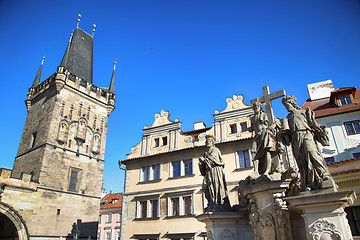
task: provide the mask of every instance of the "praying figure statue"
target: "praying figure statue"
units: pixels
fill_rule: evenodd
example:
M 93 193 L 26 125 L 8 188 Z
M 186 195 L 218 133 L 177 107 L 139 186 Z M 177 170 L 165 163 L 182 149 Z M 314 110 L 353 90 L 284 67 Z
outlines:
M 206 144 L 207 150 L 199 160 L 199 168 L 201 173 L 204 177 L 202 187 L 203 191 L 208 202 L 208 205 L 205 209 L 206 212 L 214 212 L 229 211 L 231 208 L 228 196 L 227 186 L 223 169 L 224 167 L 224 162 L 223 162 L 220 150 L 215 146 L 215 138 L 211 135 L 206 135 Z
M 282 171 L 282 167 L 279 154 L 280 151 L 279 146 L 280 143 L 277 140 L 277 133 L 280 126 L 278 119 L 275 119 L 274 123 L 270 125 L 269 123 L 267 114 L 263 111 L 261 102 L 255 102 L 253 105 L 254 114 L 251 118 L 251 127 L 249 127 L 249 131 L 254 132 L 254 139 L 251 150 L 253 158 L 254 168 L 254 172 L 253 176 L 257 177 L 262 174 L 267 175 L 277 171 L 280 172 Z
M 287 117 L 287 126 L 284 126 L 285 136 L 289 138 L 292 146 L 294 156 L 298 165 L 300 174 L 300 191 L 307 191 L 328 188 L 336 189 L 337 188 L 328 170 L 327 165 L 316 142 L 318 142 L 325 146 L 330 144 L 326 131 L 322 129 L 315 119 L 314 113 L 309 107 L 305 110 L 302 109 L 297 105 L 295 96 L 289 95 L 291 96 L 285 96 L 281 101 L 289 113 Z

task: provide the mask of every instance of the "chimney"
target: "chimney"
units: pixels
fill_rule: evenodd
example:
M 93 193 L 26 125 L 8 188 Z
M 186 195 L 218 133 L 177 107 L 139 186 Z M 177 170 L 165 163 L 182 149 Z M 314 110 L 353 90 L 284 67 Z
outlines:
M 206 124 L 202 121 L 198 121 L 200 122 L 195 122 L 194 125 L 194 130 L 202 129 L 206 128 Z

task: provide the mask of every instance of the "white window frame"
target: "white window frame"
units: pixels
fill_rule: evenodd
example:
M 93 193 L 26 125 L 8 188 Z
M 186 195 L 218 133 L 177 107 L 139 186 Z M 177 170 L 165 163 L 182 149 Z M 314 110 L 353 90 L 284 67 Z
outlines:
M 234 154 L 235 154 L 235 163 L 236 169 L 246 169 L 252 167 L 253 167 L 253 160 L 250 149 L 237 149 Z M 250 165 L 249 167 L 241 168 L 240 165 L 240 158 L 239 160 L 238 152 L 243 152 L 246 151 L 248 152 Z
M 115 239 L 116 240 L 120 240 L 121 239 L 120 236 L 121 238 L 120 234 L 120 230 L 116 230 Z
M 170 170 L 169 174 L 170 178 L 171 178 L 175 177 L 173 175 L 173 162 L 180 162 L 180 176 L 175 176 L 177 177 L 186 176 L 190 176 L 194 174 L 194 158 L 183 158 L 185 159 L 178 160 L 174 160 L 169 163 L 170 164 L 169 168 Z M 186 175 L 185 174 L 185 166 L 184 161 L 187 161 L 190 160 L 192 161 L 192 174 Z
M 190 215 L 194 215 L 195 213 L 194 203 L 195 203 L 194 199 L 195 197 L 195 193 L 193 192 L 191 193 L 175 195 L 168 195 L 167 198 L 167 216 L 171 217 L 174 216 L 185 216 L 185 210 L 184 197 L 191 197 L 191 211 Z M 179 215 L 172 215 L 173 211 L 172 207 L 172 203 L 171 199 L 175 199 L 173 198 L 178 198 L 179 200 Z
M 111 233 L 111 229 L 109 230 L 105 230 L 105 234 L 104 239 L 107 240 L 111 240 L 111 236 L 112 238 Z M 106 237 L 109 236 L 109 238 Z M 107 235 L 108 234 L 110 235 Z
M 112 213 L 108 213 L 106 216 L 106 223 L 112 223 Z M 110 217 L 110 222 L 109 220 Z
M 120 212 L 118 213 L 117 214 L 117 222 L 121 222 L 121 212 Z
M 148 197 L 146 197 L 137 199 L 136 204 L 136 218 L 139 219 L 144 219 L 141 215 L 141 206 L 140 202 L 146 201 L 147 203 L 147 207 L 146 218 L 153 218 L 151 215 L 152 213 L 151 201 L 153 200 L 157 200 L 157 215 L 155 218 L 159 218 L 160 214 L 160 195 L 156 195 L 158 196 Z
M 138 181 L 143 182 L 147 182 L 155 180 L 160 180 L 161 178 L 161 165 L 160 163 L 158 164 L 154 164 L 141 166 L 140 171 L 140 180 Z M 154 179 L 154 171 L 153 167 L 157 165 L 159 165 L 159 179 Z M 144 168 L 147 167 L 149 167 L 149 180 L 147 181 L 145 181 L 144 176 L 145 176 L 144 172 Z

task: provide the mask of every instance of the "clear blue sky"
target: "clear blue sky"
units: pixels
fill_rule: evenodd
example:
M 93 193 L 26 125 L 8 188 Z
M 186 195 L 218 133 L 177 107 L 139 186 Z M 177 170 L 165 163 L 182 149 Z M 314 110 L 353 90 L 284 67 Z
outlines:
M 0 146 L 2 154 L 0 167 L 12 168 L 27 114 L 24 102 L 27 92 L 33 81 L 44 53 L 46 57 L 41 81 L 54 73 L 63 56 L 70 34 L 76 25 L 77 14 L 82 13 L 80 27 L 91 34 L 93 22 L 97 25 L 94 40 L 94 84 L 101 87 L 108 87 L 110 81 L 114 59 L 117 58 L 116 85 L 116 108 L 109 120 L 104 176 L 105 187 L 116 192 L 123 190 L 124 173 L 118 168 L 118 160 L 125 158 L 130 149 L 140 141 L 143 127 L 153 123 L 155 113 L 163 109 L 171 112 L 171 119 L 179 118 L 184 131 L 193 130 L 193 122 L 202 121 L 211 126 L 215 109 L 224 110 L 226 106 L 226 98 L 236 94 L 244 94 L 246 103 L 262 94 L 261 87 L 268 84 L 272 92 L 284 89 L 289 94 L 297 96 L 300 105 L 308 98 L 307 84 L 331 79 L 336 87 L 359 86 L 360 72 L 360 2 L 355 0 L 320 0 L 316 1 L 272 0 L 235 0 L 231 1 L 197 0 L 80 1 L 12 1 L 0 0 L 0 65 L 2 90 L 0 96 L 2 105 Z M 285 117 L 287 112 L 277 99 L 275 103 L 275 116 Z

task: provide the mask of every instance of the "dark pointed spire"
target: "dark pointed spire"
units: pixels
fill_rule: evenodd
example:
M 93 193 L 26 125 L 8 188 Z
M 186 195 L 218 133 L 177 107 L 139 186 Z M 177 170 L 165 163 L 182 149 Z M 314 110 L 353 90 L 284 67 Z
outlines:
M 70 47 L 70 45 L 73 34 L 71 34 L 67 47 L 61 62 L 60 66 L 65 67 L 67 66 L 68 58 Z
M 45 56 L 43 56 L 42 61 L 36 76 L 34 80 L 33 84 L 31 88 L 34 88 L 39 85 L 41 76 L 42 68 L 44 62 Z
M 64 67 L 71 73 L 77 76 L 90 83 L 92 83 L 93 69 L 93 37 L 78 27 L 80 20 L 80 18 L 77 21 L 77 26 L 74 31 L 71 37 L 64 55 L 60 66 Z M 79 17 L 81 17 L 80 13 Z
M 110 84 L 109 91 L 110 93 L 114 93 L 115 81 L 115 74 L 116 62 L 114 62 L 114 66 L 112 75 Z

